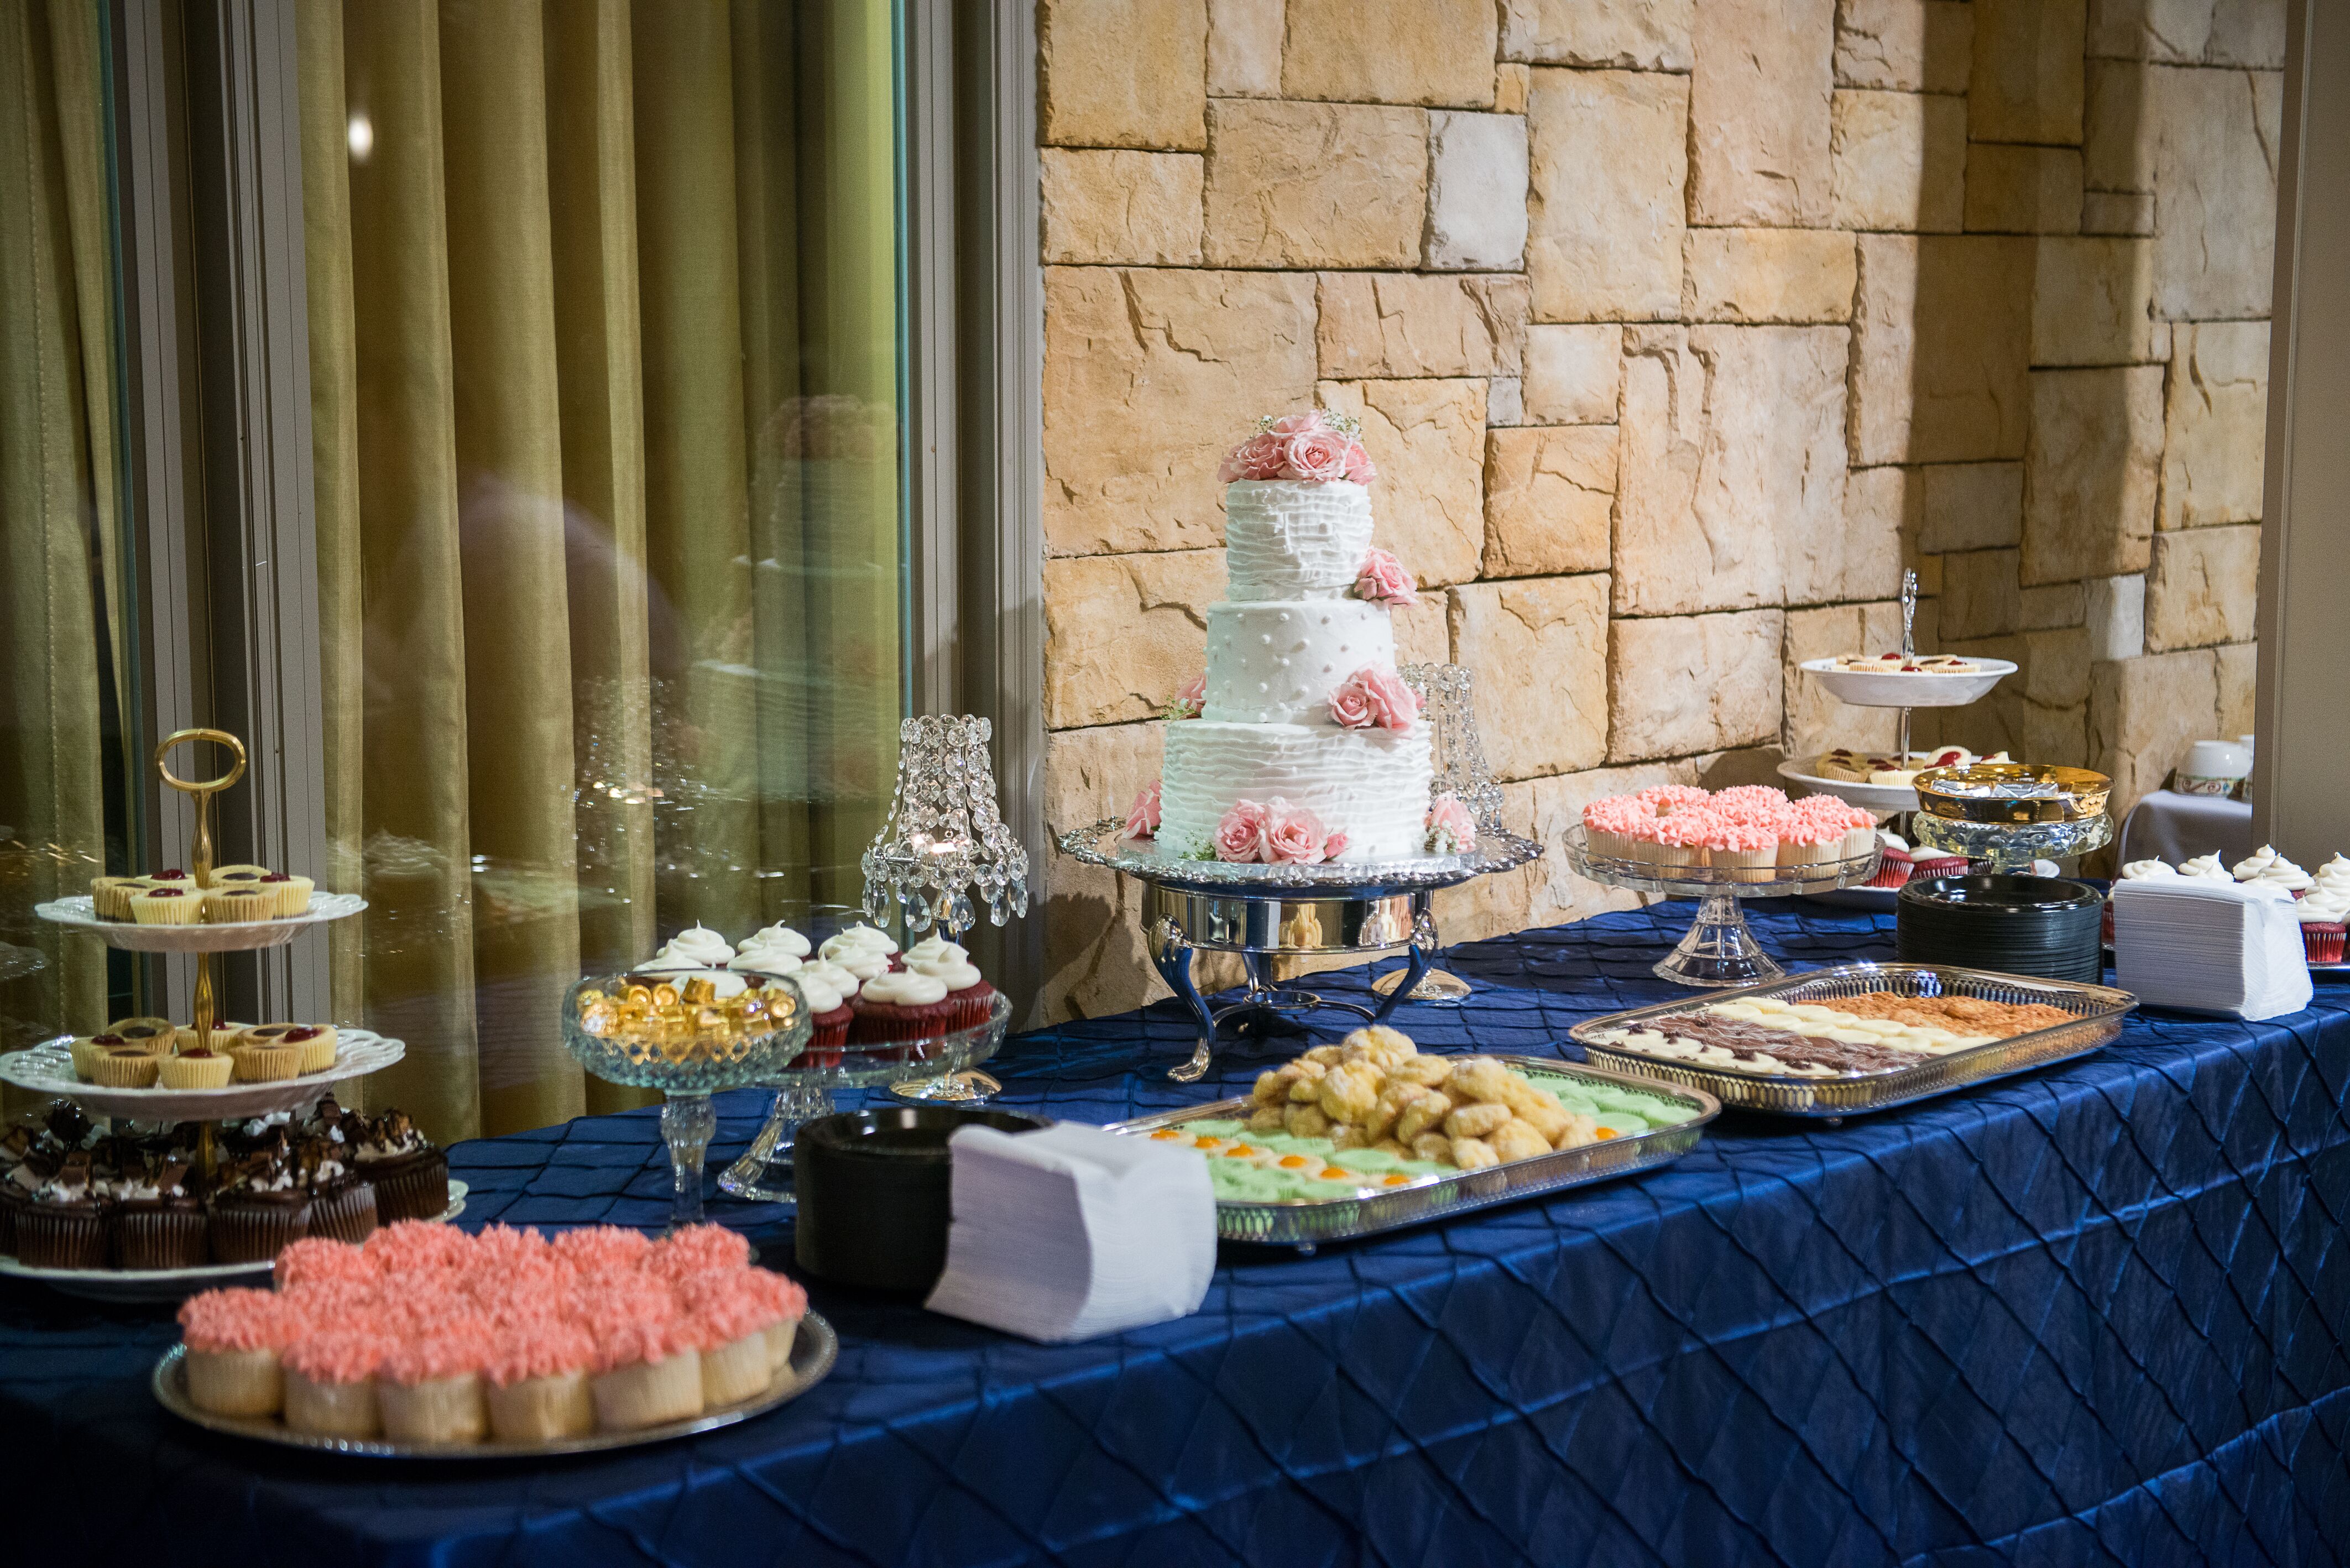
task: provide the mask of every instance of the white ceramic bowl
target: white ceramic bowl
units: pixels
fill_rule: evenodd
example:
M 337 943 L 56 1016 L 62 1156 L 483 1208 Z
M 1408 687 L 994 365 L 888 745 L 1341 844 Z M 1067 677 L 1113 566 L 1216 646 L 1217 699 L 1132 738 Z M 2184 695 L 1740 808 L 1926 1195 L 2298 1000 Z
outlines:
M 1971 659 L 1979 668 L 1975 672 L 1959 674 L 1902 673 L 1839 670 L 1834 658 L 1805 660 L 1800 668 L 1818 680 L 1830 694 L 1848 704 L 1866 707 L 1939 707 L 1964 705 L 1977 701 L 2018 667 L 2013 662 L 1990 659 Z

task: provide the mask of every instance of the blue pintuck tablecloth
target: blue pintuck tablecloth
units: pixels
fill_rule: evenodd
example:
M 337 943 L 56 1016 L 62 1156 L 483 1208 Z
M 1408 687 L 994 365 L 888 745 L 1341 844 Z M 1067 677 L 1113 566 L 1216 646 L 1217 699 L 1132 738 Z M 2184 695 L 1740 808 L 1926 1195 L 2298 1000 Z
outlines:
M 192 1563 L 1190 1564 L 2336 1563 L 2350 1554 L 2350 989 L 2323 984 L 2313 1011 L 2261 1025 L 2134 1015 L 2118 1043 L 2088 1060 L 1829 1129 L 1725 1116 L 1696 1153 L 1663 1172 L 1306 1257 L 1229 1251 L 1202 1312 L 1187 1321 L 1084 1345 L 1046 1348 L 817 1285 L 811 1293 L 843 1339 L 833 1376 L 772 1416 L 681 1444 L 545 1465 L 338 1461 L 215 1438 L 177 1424 L 151 1401 L 146 1374 L 174 1334 L 162 1311 L 96 1307 L 13 1282 L 0 1293 L 0 1442 L 18 1560 Z M 1545 1053 L 1575 1018 L 1661 998 L 1647 969 L 1687 922 L 1685 905 L 1461 948 L 1448 964 L 1479 986 L 1466 1005 L 1407 1007 L 1397 1022 L 1428 1045 Z M 657 1220 L 666 1179 L 651 1116 L 631 1114 L 457 1147 L 452 1164 L 474 1187 L 464 1224 Z M 1205 1098 L 1162 1077 L 1189 1043 L 1183 1020 L 1167 1006 L 1029 1035 L 997 1062 L 1010 1102 L 1099 1121 Z M 1797 906 L 1756 919 L 1773 950 L 1804 963 L 1890 954 L 1889 919 Z M 785 1259 L 789 1234 L 773 1210 L 712 1206 Z M 726 1106 L 723 1155 L 749 1137 L 759 1107 L 746 1095 Z M 1243 1083 L 1259 1064 L 1232 1056 L 1224 1082 Z M 1316 978 L 1325 991 L 1360 990 L 1358 975 Z

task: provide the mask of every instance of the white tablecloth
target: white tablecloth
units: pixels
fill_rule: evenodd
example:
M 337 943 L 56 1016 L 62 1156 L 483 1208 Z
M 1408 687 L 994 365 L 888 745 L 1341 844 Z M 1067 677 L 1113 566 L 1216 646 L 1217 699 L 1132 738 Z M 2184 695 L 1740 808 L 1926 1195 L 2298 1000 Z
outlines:
M 2119 861 L 2157 858 L 2176 864 L 2214 852 L 2229 864 L 2249 857 L 2253 849 L 2251 804 L 2222 797 L 2191 795 L 2163 790 L 2143 796 L 2126 819 L 2120 836 Z

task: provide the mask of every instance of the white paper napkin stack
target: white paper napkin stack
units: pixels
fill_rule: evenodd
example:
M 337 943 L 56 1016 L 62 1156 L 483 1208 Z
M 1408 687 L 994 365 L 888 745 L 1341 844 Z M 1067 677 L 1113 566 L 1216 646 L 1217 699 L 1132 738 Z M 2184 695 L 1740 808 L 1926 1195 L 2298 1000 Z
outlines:
M 1182 1317 L 1200 1307 L 1215 1265 L 1216 1210 L 1204 1159 L 1192 1152 L 1078 1124 L 1066 1123 L 1018 1136 L 979 1126 L 959 1129 L 951 1139 L 952 1217 L 945 1270 L 925 1304 L 931 1310 L 1045 1342 L 1077 1340 Z
M 2284 889 L 2263 884 L 2237 884 L 2202 878 L 2162 878 L 2119 882 L 2113 894 L 2117 982 L 2145 1003 L 2262 1019 L 2298 1011 L 2309 1005 L 2314 992 L 2293 901 Z

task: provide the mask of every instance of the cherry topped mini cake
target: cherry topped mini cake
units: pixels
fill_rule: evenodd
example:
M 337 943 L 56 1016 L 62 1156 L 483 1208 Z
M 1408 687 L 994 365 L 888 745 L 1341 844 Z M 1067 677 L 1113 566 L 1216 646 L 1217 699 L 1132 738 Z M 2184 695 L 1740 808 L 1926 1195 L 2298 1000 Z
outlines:
M 131 918 L 137 924 L 194 924 L 201 919 L 203 906 L 203 894 L 191 883 L 148 886 L 132 893 L 129 900 Z
M 276 896 L 250 882 L 222 887 L 216 884 L 203 894 L 203 919 L 210 923 L 222 923 L 265 920 L 272 918 L 276 903 Z

